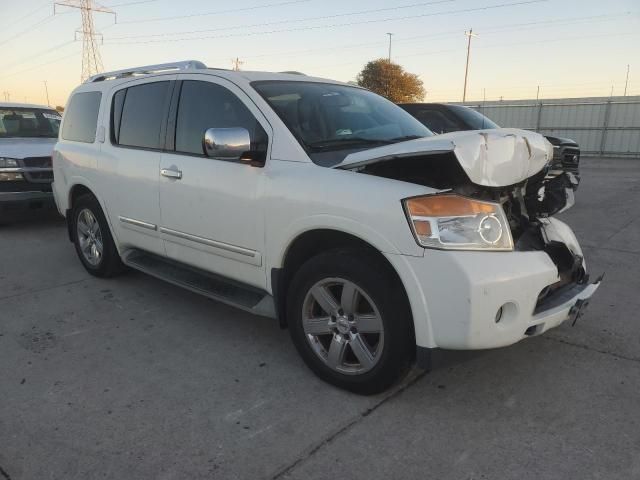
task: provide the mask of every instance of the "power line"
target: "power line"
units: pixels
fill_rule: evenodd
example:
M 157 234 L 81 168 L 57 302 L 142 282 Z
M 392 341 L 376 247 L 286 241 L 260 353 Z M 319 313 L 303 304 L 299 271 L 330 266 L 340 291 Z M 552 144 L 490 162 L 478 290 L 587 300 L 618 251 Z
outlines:
M 137 23 L 144 23 L 151 22 L 172 20 L 206 16 L 240 12 L 245 11 L 252 11 L 256 9 L 268 8 L 303 3 L 308 2 L 312 0 L 288 0 L 283 2 L 263 4 L 255 6 L 224 10 L 220 10 L 190 14 L 162 17 L 158 17 L 120 22 L 119 25 Z
M 17 75 L 34 70 L 38 68 L 62 61 L 63 60 L 76 56 L 81 52 L 78 50 L 73 53 L 69 55 L 62 57 L 31 67 L 0 77 L 0 79 L 8 78 Z
M 43 4 L 40 4 L 40 6 L 19 18 L 8 22 L 9 27 L 4 27 L 4 30 L 10 29 L 11 27 L 16 25 L 23 21 L 25 19 L 40 11 L 43 8 L 49 5 L 48 1 Z
M 48 15 L 48 16 L 38 21 L 34 24 L 23 30 L 13 35 L 0 43 L 0 46 L 15 40 L 25 34 L 40 26 L 49 22 L 54 19 L 54 15 Z
M 247 32 L 235 34 L 190 37 L 186 38 L 172 38 L 166 39 L 126 42 L 105 42 L 105 44 L 120 45 L 146 44 L 196 40 L 222 38 L 226 38 L 263 35 L 268 34 L 312 30 L 378 23 L 392 21 L 411 20 L 421 18 L 445 15 L 483 11 L 514 6 L 519 6 L 545 2 L 549 0 L 527 0 L 518 2 L 506 3 L 474 8 L 462 9 L 399 17 L 390 17 L 382 19 L 374 19 L 338 24 L 329 24 L 313 26 L 308 26 L 258 32 Z
M 155 34 L 135 35 L 110 37 L 113 40 L 158 37 L 165 37 L 168 35 L 174 35 L 204 33 L 228 30 L 268 26 L 319 20 L 324 20 L 349 16 L 388 11 L 432 5 L 444 3 L 450 3 L 458 0 L 436 0 L 413 4 L 390 7 L 363 10 L 352 12 L 312 17 L 308 17 L 296 19 L 288 19 L 269 22 L 265 22 L 250 24 L 246 24 L 209 29 L 177 32 L 172 32 Z
M 388 43 L 381 41 L 350 44 L 343 44 L 327 47 L 309 49 L 285 51 L 280 51 L 250 55 L 244 55 L 243 58 L 249 58 L 253 59 L 274 57 L 291 56 L 298 56 L 318 52 L 327 52 L 333 54 L 336 49 L 344 50 L 349 49 L 355 49 L 364 47 L 377 48 Z M 591 21 L 586 23 L 598 21 L 602 17 L 617 17 L 630 14 L 627 12 L 618 14 L 594 16 L 562 19 L 564 18 L 524 23 L 495 25 L 490 27 L 483 28 L 483 32 L 498 33 L 502 30 L 536 24 L 543 27 L 545 24 L 574 19 L 577 21 Z M 459 30 L 449 30 L 451 31 L 438 32 L 425 35 L 420 35 L 394 39 L 396 43 L 407 43 L 417 39 L 452 36 L 450 37 L 459 36 Z M 442 53 L 458 51 L 457 49 L 448 49 L 428 53 Z M 228 57 L 219 57 L 212 60 L 226 61 Z
M 116 8 L 130 6 L 134 5 L 150 3 L 158 1 L 159 0 L 138 0 L 136 1 L 129 2 L 114 4 L 108 5 L 104 5 L 107 7 L 110 8 Z
M 56 51 L 69 45 L 75 42 L 71 40 L 54 46 L 47 49 L 30 55 L 26 58 L 23 57 L 22 60 L 15 62 L 9 64 L 3 65 L 3 71 L 13 67 L 18 66 L 22 64 L 27 63 L 39 57 L 51 52 Z

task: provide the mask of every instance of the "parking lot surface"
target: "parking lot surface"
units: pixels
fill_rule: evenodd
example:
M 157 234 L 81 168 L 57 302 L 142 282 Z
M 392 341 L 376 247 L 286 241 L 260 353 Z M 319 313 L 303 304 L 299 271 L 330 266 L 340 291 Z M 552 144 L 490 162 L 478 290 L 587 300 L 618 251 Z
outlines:
M 573 327 L 566 325 L 508 348 L 467 354 L 448 352 L 439 368 L 428 374 L 415 369 L 403 383 L 382 396 L 360 397 L 323 384 L 303 364 L 285 332 L 274 321 L 250 315 L 133 271 L 110 281 L 93 278 L 84 271 L 66 234 L 64 222 L 54 216 L 31 219 L 0 227 L 0 480 L 37 479 L 375 479 L 379 478 L 496 479 L 640 479 L 640 209 L 640 160 L 593 159 L 584 158 L 576 206 L 561 217 L 573 227 L 583 247 L 591 274 L 607 273 L 585 316 Z

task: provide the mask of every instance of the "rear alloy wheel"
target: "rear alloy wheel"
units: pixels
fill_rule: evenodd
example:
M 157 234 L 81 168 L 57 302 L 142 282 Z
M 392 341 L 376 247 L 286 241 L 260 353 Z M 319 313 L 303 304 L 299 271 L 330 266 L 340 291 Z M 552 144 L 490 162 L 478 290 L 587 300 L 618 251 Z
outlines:
M 104 248 L 101 229 L 97 220 L 93 213 L 88 208 L 84 208 L 79 212 L 77 220 L 77 231 L 76 233 L 80 250 L 86 262 L 93 266 L 98 266 L 102 260 Z
M 78 198 L 74 203 L 71 218 L 71 231 L 78 256 L 86 270 L 92 275 L 100 277 L 109 277 L 120 273 L 124 268 L 112 237 L 105 217 L 98 201 L 92 195 L 86 194 Z
M 411 314 L 406 296 L 400 282 L 387 265 L 375 254 L 356 249 L 340 249 L 320 254 L 304 263 L 291 279 L 287 300 L 287 320 L 293 342 L 307 365 L 323 380 L 340 387 L 361 394 L 374 394 L 385 390 L 407 371 L 415 351 Z

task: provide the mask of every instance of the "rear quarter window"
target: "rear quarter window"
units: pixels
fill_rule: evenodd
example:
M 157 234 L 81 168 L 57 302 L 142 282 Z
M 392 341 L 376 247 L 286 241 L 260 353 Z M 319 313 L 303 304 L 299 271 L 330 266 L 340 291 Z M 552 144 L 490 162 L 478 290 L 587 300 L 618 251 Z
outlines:
M 64 120 L 61 138 L 65 140 L 88 143 L 93 143 L 95 140 L 97 125 L 98 114 L 102 95 L 100 92 L 83 92 L 74 94 L 64 115 Z

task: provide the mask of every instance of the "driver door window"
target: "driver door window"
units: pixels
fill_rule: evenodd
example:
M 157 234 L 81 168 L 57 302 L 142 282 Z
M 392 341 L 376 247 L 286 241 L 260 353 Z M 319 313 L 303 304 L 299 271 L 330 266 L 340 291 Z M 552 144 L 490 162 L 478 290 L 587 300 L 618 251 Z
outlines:
M 182 84 L 176 122 L 175 139 L 175 152 L 204 155 L 202 142 L 204 133 L 208 128 L 223 128 L 242 127 L 248 130 L 251 138 L 251 151 L 267 153 L 267 135 L 253 115 L 234 94 L 222 86 L 212 83 L 186 80 Z

